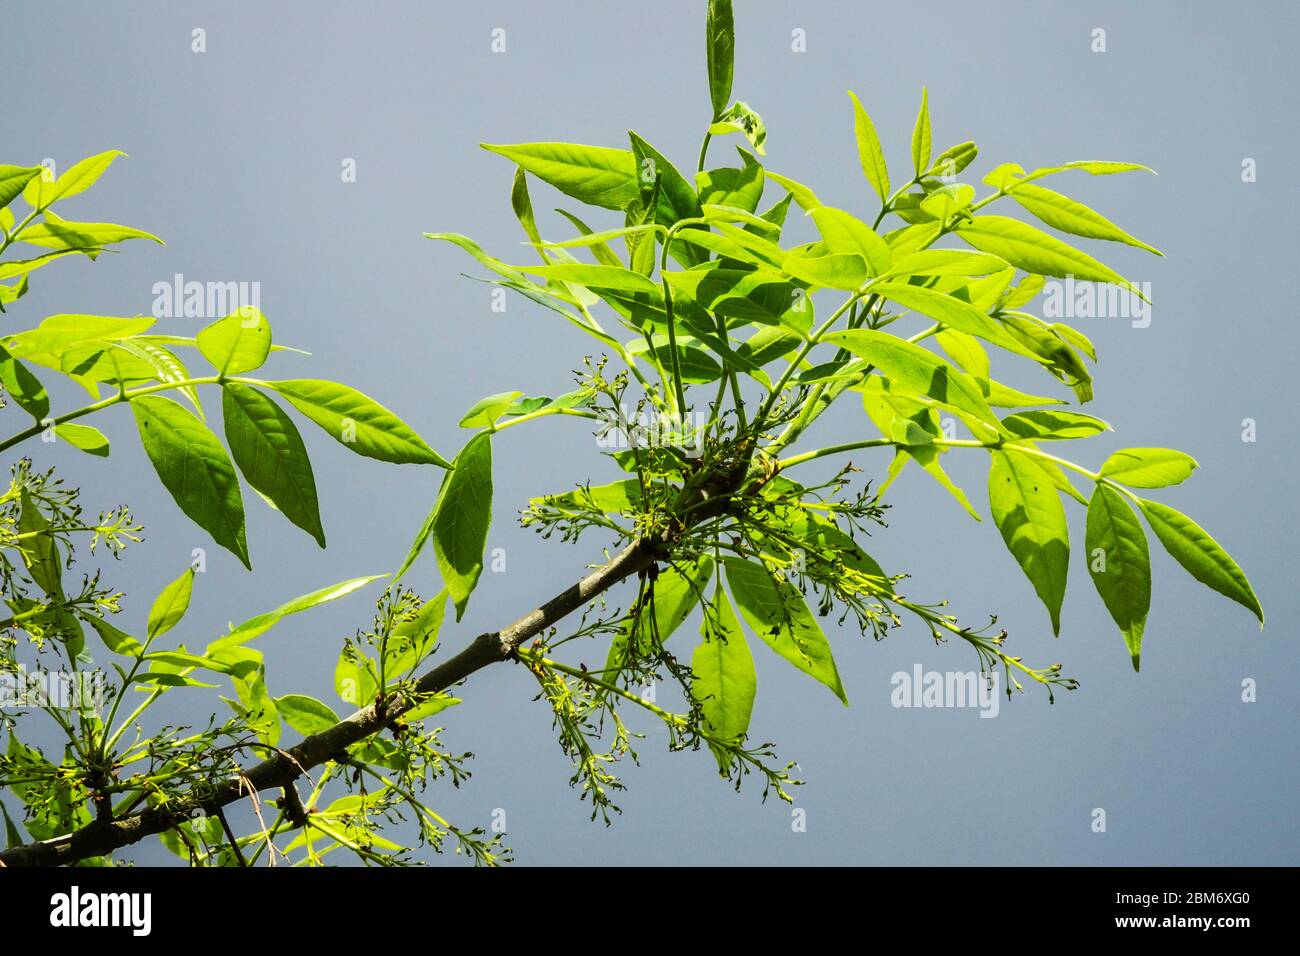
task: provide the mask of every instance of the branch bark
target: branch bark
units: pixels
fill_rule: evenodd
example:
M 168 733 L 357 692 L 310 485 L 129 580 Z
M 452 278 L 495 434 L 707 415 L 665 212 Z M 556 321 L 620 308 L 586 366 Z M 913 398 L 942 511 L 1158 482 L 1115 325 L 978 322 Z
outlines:
M 420 697 L 445 690 L 488 665 L 511 658 L 515 649 L 614 585 L 645 568 L 661 556 L 661 543 L 644 539 L 634 542 L 604 565 L 500 631 L 482 633 L 459 652 L 417 679 L 413 696 L 397 696 L 364 707 L 333 726 L 223 782 L 204 795 L 190 796 L 166 808 L 150 808 L 117 820 L 96 821 L 75 832 L 0 852 L 0 865 L 8 867 L 65 865 L 110 853 L 172 828 L 200 810 L 209 815 L 253 792 L 290 786 L 297 777 L 341 754 L 347 748 L 379 732 L 415 704 Z

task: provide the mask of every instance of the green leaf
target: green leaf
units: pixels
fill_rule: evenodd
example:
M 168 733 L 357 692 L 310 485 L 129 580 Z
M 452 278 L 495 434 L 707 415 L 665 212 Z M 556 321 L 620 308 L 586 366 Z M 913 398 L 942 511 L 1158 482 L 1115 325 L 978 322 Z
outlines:
M 1000 424 L 986 402 L 978 384 L 968 375 L 958 370 L 930 351 L 885 332 L 865 329 L 856 329 L 832 333 L 824 337 L 828 343 L 841 345 L 853 353 L 871 362 L 898 386 L 935 400 L 965 413 L 966 420 L 982 423 L 996 433 Z
M 887 272 L 882 273 L 881 278 L 918 275 L 937 276 L 982 276 L 1008 269 L 1008 264 L 997 256 L 962 250 L 936 249 L 924 249 L 897 258 Z
M 19 533 L 32 535 L 21 547 L 20 554 L 31 580 L 37 584 L 46 595 L 58 602 L 62 601 L 64 594 L 61 578 L 63 569 L 63 561 L 56 538 L 50 530 L 51 524 L 24 487 L 20 494 Z
M 765 169 L 765 177 L 771 179 L 784 188 L 797 205 L 806 212 L 810 212 L 823 204 L 812 189 L 796 181 Z
M 163 345 L 142 336 L 112 341 L 113 348 L 122 350 L 144 362 L 149 368 L 153 377 L 160 383 L 179 382 L 189 378 L 188 370 L 175 354 Z M 177 389 L 190 403 L 202 421 L 204 417 L 197 389 L 192 386 L 182 386 Z
M 64 354 L 84 346 L 113 341 L 137 335 L 149 329 L 156 321 L 150 317 L 119 317 L 73 314 L 57 314 L 45 318 L 37 328 L 15 335 L 6 341 L 6 347 L 11 354 L 57 370 L 61 368 L 61 359 Z
M 1154 501 L 1139 499 L 1139 505 L 1152 529 L 1167 551 L 1198 581 L 1252 611 L 1258 618 L 1262 628 L 1264 624 L 1264 612 L 1245 574 L 1228 553 L 1205 531 L 1190 518 L 1167 506 Z
M 581 236 L 585 241 L 581 245 L 588 246 L 599 264 L 621 268 L 623 264 L 604 239 L 599 236 L 584 222 L 576 216 L 562 209 L 555 210 L 567 219 L 578 229 Z
M 870 376 L 861 386 L 865 410 L 884 436 L 909 446 L 898 449 L 885 480 L 876 491 L 882 496 L 909 459 L 913 460 L 935 480 L 977 521 L 983 520 L 961 487 L 954 483 L 940 464 L 939 459 L 946 449 L 932 444 L 941 434 L 934 410 L 917 400 L 919 396 L 878 376 Z
M 71 166 L 53 182 L 47 181 L 44 176 L 35 177 L 28 182 L 23 192 L 24 200 L 35 209 L 43 210 L 54 202 L 79 194 L 92 186 L 115 159 L 126 154 L 119 150 L 111 150 L 84 159 Z
M 885 282 L 872 285 L 871 292 L 936 320 L 950 328 L 985 340 L 1013 352 L 1024 353 L 1025 349 L 995 321 L 976 308 L 956 297 L 931 289 L 900 282 Z
M 829 687 L 844 704 L 848 703 L 829 644 L 798 590 L 783 578 L 775 578 L 764 565 L 737 558 L 726 558 L 724 562 L 728 580 L 735 602 L 750 629 L 781 656 L 800 670 Z
M 402 420 L 379 403 L 351 387 L 329 381 L 297 379 L 265 382 L 267 386 L 284 396 L 296 408 L 339 442 L 358 454 L 379 460 L 395 463 L 432 464 L 448 469 L 452 466 Z
M 1018 188 L 1018 183 L 1025 183 L 1057 173 L 1074 170 L 1087 172 L 1091 175 L 1110 175 L 1130 171 L 1146 171 L 1155 174 L 1154 170 L 1144 165 L 1128 162 L 1106 161 L 1073 161 L 1058 166 L 1039 168 L 1021 178 L 1014 179 L 1012 188 Z M 1022 169 L 1015 167 L 1017 174 L 1024 174 Z
M 1192 474 L 1198 464 L 1191 456 L 1179 451 L 1163 448 L 1129 448 L 1114 452 L 1103 465 L 1099 474 L 1129 487 L 1146 488 L 1157 488 L 1179 484 Z
M 830 254 L 847 254 L 861 256 L 867 265 L 869 276 L 879 276 L 889 270 L 893 255 L 883 239 L 864 223 L 847 212 L 828 206 L 820 206 L 810 213 L 821 235 Z
M 192 565 L 161 591 L 155 600 L 149 613 L 147 625 L 147 635 L 150 640 L 170 630 L 182 619 L 190 604 L 195 571 Z
M 49 412 L 49 399 L 46 390 L 33 373 L 22 363 L 10 355 L 4 348 L 0 346 L 0 385 L 9 396 L 38 422 L 43 422 Z
M 98 633 L 106 647 L 113 653 L 134 657 L 142 654 L 144 650 L 143 646 L 139 641 L 123 632 L 102 618 L 95 616 L 90 616 L 87 620 L 93 629 Z
M 1039 440 L 1066 440 L 1082 438 L 1111 430 L 1109 423 L 1088 415 L 1067 411 L 1045 410 L 1032 410 L 1003 417 L 1002 422 L 1007 431 L 1018 437 Z
M 260 311 L 248 306 L 242 306 L 234 312 L 199 331 L 196 337 L 197 346 L 206 359 L 223 375 L 236 375 L 259 368 L 265 361 L 269 353 L 271 342 L 270 325 Z
M 659 291 L 658 285 L 644 276 L 623 267 L 577 263 L 562 263 L 558 264 L 514 267 L 521 271 L 567 282 L 571 282 L 594 288 L 612 289 L 633 292 L 646 292 L 653 293 Z
M 103 246 L 132 239 L 148 239 L 164 246 L 163 241 L 155 235 L 136 228 L 109 223 L 89 222 L 77 222 L 66 220 L 47 210 L 44 214 L 44 222 L 28 226 L 21 234 L 21 241 L 34 245 L 54 249 L 97 250 Z
M 32 259 L 0 263 L 0 280 L 12 278 L 18 276 L 25 276 L 29 273 L 45 266 L 59 258 L 70 255 L 79 254 L 74 250 L 66 250 L 47 253 Z
M 276 709 L 283 722 L 305 737 L 325 730 L 340 722 L 340 719 L 328 705 L 317 699 L 306 695 L 290 694 L 275 698 Z
M 699 702 L 707 729 L 719 738 L 729 741 L 739 740 L 748 730 L 756 691 L 756 675 L 753 660 L 738 619 L 725 592 L 720 586 L 714 594 L 712 626 L 702 625 L 701 632 L 704 638 L 693 653 L 691 665 L 695 680 L 691 687 L 692 696 Z M 725 770 L 730 763 L 729 759 L 719 752 L 718 757 L 721 769 Z
M 761 116 L 749 104 L 738 100 L 709 127 L 709 134 L 714 135 L 726 135 L 732 133 L 738 133 L 745 136 L 753 149 L 760 155 L 765 155 L 766 128 Z
M 541 142 L 524 144 L 502 145 L 481 144 L 486 149 L 504 156 L 562 192 L 585 203 L 620 211 L 639 196 L 634 157 L 630 151 L 565 143 Z
M 914 128 L 911 147 L 914 169 L 918 180 L 929 169 L 932 149 L 932 141 L 931 122 L 928 107 L 928 91 L 923 87 L 921 105 Z
M 11 818 L 7 809 L 3 803 L 0 803 L 0 814 L 3 814 L 5 828 L 6 848 L 11 849 L 22 846 L 26 841 L 25 841 Z M 4 168 L 0 166 L 0 171 Z
M 939 176 L 949 178 L 964 170 L 978 156 L 978 149 L 975 143 L 968 141 L 956 145 L 946 150 L 937 157 L 923 175 L 923 177 Z
M 662 569 L 645 591 L 652 596 L 638 608 L 636 614 L 628 618 L 611 641 L 605 671 L 611 678 L 632 660 L 641 660 L 666 642 L 696 606 L 713 571 L 713 560 L 705 555 L 697 564 L 682 562 Z
M 1068 528 L 1064 508 L 1051 477 L 1033 459 L 1009 450 L 991 450 L 992 464 L 989 476 L 989 501 L 994 520 L 1008 548 L 1015 557 L 1050 614 L 1053 632 L 1059 635 L 1061 607 L 1066 589 L 1069 557 Z
M 630 131 L 629 135 L 638 172 L 643 178 L 648 175 L 651 184 L 658 175 L 661 189 L 659 200 L 657 204 L 655 221 L 669 227 L 680 219 L 701 217 L 702 213 L 699 200 L 694 188 L 665 156 L 634 132 Z
M 517 167 L 513 181 L 511 197 L 512 207 L 519 221 L 530 241 L 536 245 L 541 243 L 540 234 L 536 225 L 535 216 L 527 186 L 527 177 L 523 167 Z M 542 257 L 545 262 L 546 256 L 542 252 Z
M 417 704 L 403 714 L 401 719 L 407 724 L 426 719 L 462 702 L 461 699 L 453 697 L 444 692 L 429 697 L 422 702 Z
M 107 457 L 110 451 L 109 442 L 106 436 L 95 427 L 71 423 L 64 423 L 56 426 L 55 431 L 57 436 L 80 450 L 97 457 Z
M 32 179 L 42 174 L 44 170 L 42 166 L 30 167 L 23 167 L 5 164 L 0 164 L 0 210 L 8 206 L 24 189 Z
M 387 575 L 371 575 L 346 580 L 301 596 L 283 604 L 271 611 L 254 616 L 232 629 L 230 633 L 209 644 L 208 651 L 225 650 L 248 642 L 269 630 L 286 617 L 344 597 Z
M 855 133 L 860 163 L 864 174 L 882 202 L 886 202 L 890 194 L 890 182 L 882 147 L 871 119 L 854 93 L 850 92 L 855 114 Z
M 696 184 L 701 204 L 734 207 L 753 214 L 763 193 L 765 181 L 765 170 L 752 155 L 743 150 L 738 150 L 743 162 L 742 168 L 726 167 L 696 173 Z
M 512 406 L 525 393 L 517 391 L 495 393 L 480 400 L 469 408 L 459 422 L 459 427 L 466 428 L 492 427 Z
M 1035 274 L 1059 277 L 1073 276 L 1076 280 L 1108 282 L 1141 294 L 1139 290 L 1113 269 L 1045 232 L 1018 220 L 999 216 L 983 215 L 964 221 L 957 226 L 957 235 L 977 249 L 998 256 L 1020 269 Z
M 434 549 L 445 586 L 456 608 L 456 618 L 459 622 L 482 571 L 484 550 L 491 521 L 492 487 L 492 452 L 489 432 L 482 432 L 471 438 L 457 457 L 453 469 L 444 479 L 432 527 Z
M 1135 238 L 1107 219 L 1082 203 L 1049 189 L 1030 184 L 1023 184 L 1014 188 L 1009 195 L 1026 210 L 1051 227 L 1081 237 L 1121 242 L 1163 256 L 1162 252 L 1152 246 Z
M 816 287 L 857 291 L 869 277 L 869 269 L 861 255 L 841 253 L 813 256 L 791 253 L 783 260 L 782 269 L 792 277 Z
M 225 433 L 233 459 L 249 484 L 266 498 L 292 522 L 312 536 L 323 549 L 326 543 L 319 513 L 319 506 L 312 467 L 303 441 L 293 421 L 272 399 L 253 388 L 227 381 L 222 387 L 223 415 Z
M 714 119 L 721 117 L 730 101 L 734 66 L 734 30 L 732 6 L 730 0 L 709 0 L 706 17 L 706 37 L 707 61 L 710 96 Z
M 233 466 L 215 435 L 185 408 L 168 398 L 150 395 L 131 400 L 142 444 L 159 477 L 182 511 L 251 569 L 245 535 L 244 511 L 238 481 Z
M 1087 563 L 1094 585 L 1126 641 L 1135 671 L 1139 669 L 1143 633 L 1150 605 L 1151 583 L 1149 552 L 1145 534 L 1136 516 L 1121 494 L 1107 485 L 1098 482 L 1088 506 L 1086 532 Z

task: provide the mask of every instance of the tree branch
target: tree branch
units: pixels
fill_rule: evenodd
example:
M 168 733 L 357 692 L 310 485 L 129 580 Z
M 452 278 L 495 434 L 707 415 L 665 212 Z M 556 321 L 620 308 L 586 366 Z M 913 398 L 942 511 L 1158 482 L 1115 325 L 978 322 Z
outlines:
M 149 808 L 119 820 L 96 821 L 72 833 L 0 852 L 0 866 L 64 866 L 91 857 L 102 856 L 169 829 L 200 811 L 212 815 L 249 792 L 291 786 L 296 778 L 382 730 L 425 696 L 443 691 L 490 664 L 508 659 L 522 644 L 627 577 L 641 571 L 662 555 L 662 541 L 644 539 L 633 542 L 613 559 L 502 630 L 480 634 L 468 646 L 416 680 L 414 695 L 398 695 L 366 706 L 326 730 L 306 737 L 303 741 L 222 782 L 205 793 L 194 794 L 167 807 Z

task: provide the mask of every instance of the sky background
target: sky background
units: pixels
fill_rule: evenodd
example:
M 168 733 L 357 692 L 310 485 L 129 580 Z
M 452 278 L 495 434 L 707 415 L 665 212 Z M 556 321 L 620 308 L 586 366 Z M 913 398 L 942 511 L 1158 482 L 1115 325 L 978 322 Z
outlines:
M 828 625 L 851 708 L 757 645 L 759 690 L 751 734 L 800 764 L 806 832 L 793 832 L 790 807 L 720 782 L 708 753 L 668 753 L 650 723 L 613 827 L 590 821 L 529 675 L 515 666 L 490 667 L 459 690 L 466 703 L 444 714 L 447 747 L 476 753 L 467 785 L 431 789 L 430 803 L 461 826 L 489 826 L 501 807 L 518 861 L 539 864 L 1295 864 L 1300 856 L 1296 811 L 1300 666 L 1296 656 L 1294 360 L 1300 349 L 1293 293 L 1298 7 L 1290 3 L 930 3 L 738 3 L 735 95 L 757 108 L 769 128 L 767 166 L 813 186 L 824 201 L 870 217 L 877 207 L 856 161 L 848 88 L 863 98 L 897 174 L 904 170 L 921 86 L 928 85 L 937 151 L 968 138 L 981 147 L 971 182 L 1002 161 L 1030 168 L 1075 159 L 1119 159 L 1149 164 L 1160 173 L 1052 181 L 1166 253 L 1164 260 L 1118 244 L 1087 245 L 1132 280 L 1151 283 L 1155 305 L 1148 329 L 1114 317 L 1077 320 L 1101 355 L 1092 412 L 1117 430 L 1070 450 L 1092 467 L 1117 447 L 1161 445 L 1188 451 L 1202 466 L 1184 486 L 1153 494 L 1206 526 L 1248 572 L 1271 622 L 1263 634 L 1249 613 L 1194 582 L 1153 542 L 1154 596 L 1139 676 L 1075 552 L 1059 639 L 990 521 L 974 523 L 934 482 L 911 468 L 891 491 L 890 527 L 870 547 L 887 569 L 911 573 L 908 596 L 944 599 L 968 622 L 997 612 L 1014 652 L 1042 665 L 1059 660 L 1083 685 L 1051 705 L 1036 686 L 985 720 L 974 710 L 894 709 L 889 698 L 895 671 L 975 669 L 975 653 L 907 626 L 880 644 Z M 632 127 L 685 169 L 691 168 L 708 114 L 702 2 L 588 3 L 30 4 L 6 18 L 7 113 L 2 162 L 68 164 L 109 147 L 127 151 L 92 191 L 58 208 L 68 218 L 136 224 L 168 241 L 45 269 L 3 321 L 13 331 L 54 313 L 149 314 L 156 281 L 256 281 L 277 339 L 314 354 L 273 356 L 268 375 L 342 380 L 388 404 L 449 458 L 469 435 L 455 426 L 468 405 L 489 392 L 563 393 L 591 344 L 554 315 L 516 297 L 497 315 L 478 267 L 458 249 L 422 238 L 423 231 L 462 231 L 507 261 L 527 256 L 508 201 L 512 166 L 476 144 L 547 140 L 623 146 Z M 330 546 L 325 552 L 245 490 L 253 575 L 186 520 L 158 484 L 123 409 L 93 419 L 114 441 L 106 463 L 38 444 L 27 450 L 85 488 L 90 510 L 128 500 L 149 531 L 109 578 L 132 597 L 121 624 L 141 629 L 153 595 L 206 546 L 209 562 L 177 640 L 200 646 L 227 625 L 338 579 L 395 568 L 434 498 L 441 470 L 362 460 L 305 424 Z M 442 631 L 449 651 L 571 584 L 603 542 L 544 542 L 513 520 L 528 497 L 614 477 L 581 421 L 549 420 L 505 432 L 495 444 L 495 516 L 488 547 L 505 549 L 506 573 L 485 573 L 464 620 Z M 262 639 L 273 693 L 309 692 L 333 703 L 332 674 L 341 638 L 371 621 L 373 591 L 287 621 Z M 848 401 L 809 437 L 838 442 L 872 434 L 862 411 Z M 951 454 L 945 465 L 985 514 L 985 456 Z M 551 210 L 559 197 L 534 181 L 533 198 L 548 237 L 570 235 Z M 428 595 L 440 587 L 431 554 L 409 579 Z M 154 840 L 126 854 L 142 863 L 173 860 Z M 1021 367 L 1010 383 L 1037 392 L 1054 383 Z M 157 331 L 192 335 L 203 322 L 173 318 Z M 885 452 L 854 459 L 871 474 L 884 473 Z M 715 140 L 710 164 L 727 163 L 732 144 Z M 1072 535 L 1082 540 L 1083 509 L 1070 505 Z M 74 391 L 58 390 L 55 411 L 80 403 Z M 206 53 L 191 52 L 192 29 L 206 30 Z M 1241 702 L 1245 678 L 1258 682 L 1258 702 Z M 1243 159 L 1257 161 L 1258 182 L 1242 182 Z M 1106 833 L 1092 832 L 1093 808 L 1107 811 Z M 806 30 L 806 53 L 791 51 L 792 30 Z M 341 181 L 341 162 L 355 159 L 357 182 Z M 1256 420 L 1258 441 L 1242 442 L 1244 418 Z M 490 50 L 493 29 L 506 30 L 506 52 Z M 685 653 L 696 634 L 693 620 L 676 639 Z M 1092 52 L 1094 28 L 1105 29 L 1107 52 Z M 22 412 L 0 412 L 16 431 Z

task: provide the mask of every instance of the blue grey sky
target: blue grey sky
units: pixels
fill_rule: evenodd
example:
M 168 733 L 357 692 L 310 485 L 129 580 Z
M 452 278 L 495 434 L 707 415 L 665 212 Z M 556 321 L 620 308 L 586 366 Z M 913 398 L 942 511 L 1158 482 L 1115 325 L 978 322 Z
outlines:
M 805 831 L 796 833 L 789 807 L 719 781 L 708 753 L 669 753 L 651 724 L 613 827 L 591 822 L 528 674 L 508 664 L 475 675 L 445 718 L 447 746 L 475 752 L 469 784 L 432 790 L 431 803 L 461 826 L 489 826 L 498 807 L 523 864 L 1294 864 L 1299 859 L 1296 618 L 1293 376 L 1299 345 L 1293 294 L 1297 83 L 1300 8 L 1288 2 L 1088 2 L 780 3 L 738 2 L 736 92 L 766 119 L 768 166 L 813 186 L 825 201 L 869 216 L 877 208 L 857 164 L 848 89 L 870 110 L 892 166 L 903 170 L 921 86 L 928 86 L 937 149 L 969 138 L 979 143 L 978 176 L 1002 161 L 1030 168 L 1076 159 L 1137 160 L 1160 172 L 1053 182 L 1165 252 L 1163 260 L 1126 246 L 1089 247 L 1154 294 L 1149 328 L 1115 318 L 1078 319 L 1101 355 L 1091 411 L 1117 427 L 1074 452 L 1095 467 L 1116 447 L 1160 445 L 1187 450 L 1202 466 L 1186 485 L 1154 495 L 1197 518 L 1250 574 L 1270 621 L 1262 634 L 1250 614 L 1196 584 L 1154 543 L 1154 598 L 1138 675 L 1075 553 L 1059 640 L 990 521 L 975 523 L 930 479 L 911 468 L 891 491 L 890 523 L 871 548 L 887 568 L 909 572 L 908 595 L 941 599 L 972 623 L 996 613 L 1027 661 L 1062 663 L 1083 685 L 1052 705 L 1033 687 L 984 721 L 975 710 L 893 708 L 889 678 L 897 671 L 974 669 L 974 653 L 907 626 L 880 643 L 829 627 L 851 708 L 759 646 L 754 734 L 800 764 Z M 273 358 L 276 376 L 337 378 L 384 401 L 449 457 L 468 436 L 455 423 L 476 398 L 503 390 L 558 394 L 591 345 L 556 316 L 518 298 L 498 315 L 468 256 L 421 233 L 463 231 L 507 261 L 527 254 L 508 202 L 512 166 L 477 143 L 555 140 L 622 146 L 631 127 L 687 169 L 708 118 L 701 2 L 580 3 L 89 3 L 25 5 L 6 16 L 7 105 L 3 163 L 70 162 L 111 147 L 130 153 L 64 215 L 143 226 L 168 241 L 35 273 L 32 292 L 3 318 L 7 330 L 31 326 L 50 313 L 149 314 L 157 281 L 255 281 L 278 340 L 313 352 Z M 330 545 L 325 552 L 248 493 L 251 575 L 173 508 L 139 448 L 130 416 L 118 410 L 94 421 L 114 442 L 106 463 L 41 446 L 34 454 L 86 488 L 89 508 L 130 501 L 149 536 L 110 571 L 132 598 L 126 621 L 141 627 L 152 595 L 205 546 L 210 555 L 181 638 L 200 645 L 226 625 L 337 579 L 394 568 L 434 498 L 441 471 L 362 460 L 306 426 Z M 463 622 L 443 629 L 448 650 L 510 619 L 573 581 L 600 546 L 541 541 L 513 520 L 528 497 L 611 476 L 582 423 L 549 420 L 505 432 L 496 443 L 496 513 L 488 547 L 505 549 L 506 572 L 485 574 Z M 341 639 L 371 619 L 365 593 L 287 622 L 262 638 L 273 693 L 309 692 L 335 703 L 330 680 Z M 813 440 L 846 441 L 872 432 L 862 411 L 848 403 L 818 426 Z M 952 454 L 948 470 L 986 514 L 984 457 Z M 559 197 L 537 184 L 533 197 L 548 236 L 569 235 L 550 211 Z M 411 582 L 429 594 L 439 587 L 433 561 L 421 561 Z M 128 855 L 145 863 L 172 859 L 153 843 Z M 1020 370 L 1012 385 L 1040 391 L 1053 383 Z M 871 475 L 884 474 L 884 452 L 854 458 Z M 159 330 L 192 335 L 200 322 L 175 318 Z M 1242 680 L 1257 681 L 1258 702 L 1242 703 Z M 206 30 L 206 53 L 191 52 L 193 29 Z M 1082 539 L 1082 509 L 1071 508 L 1072 534 Z M 1255 160 L 1257 181 L 1242 182 L 1243 160 Z M 1243 419 L 1255 420 L 1257 441 L 1242 441 Z M 1106 810 L 1106 833 L 1093 832 L 1094 809 Z M 505 30 L 505 53 L 490 49 L 495 28 Z M 341 181 L 346 159 L 356 160 L 356 182 Z

